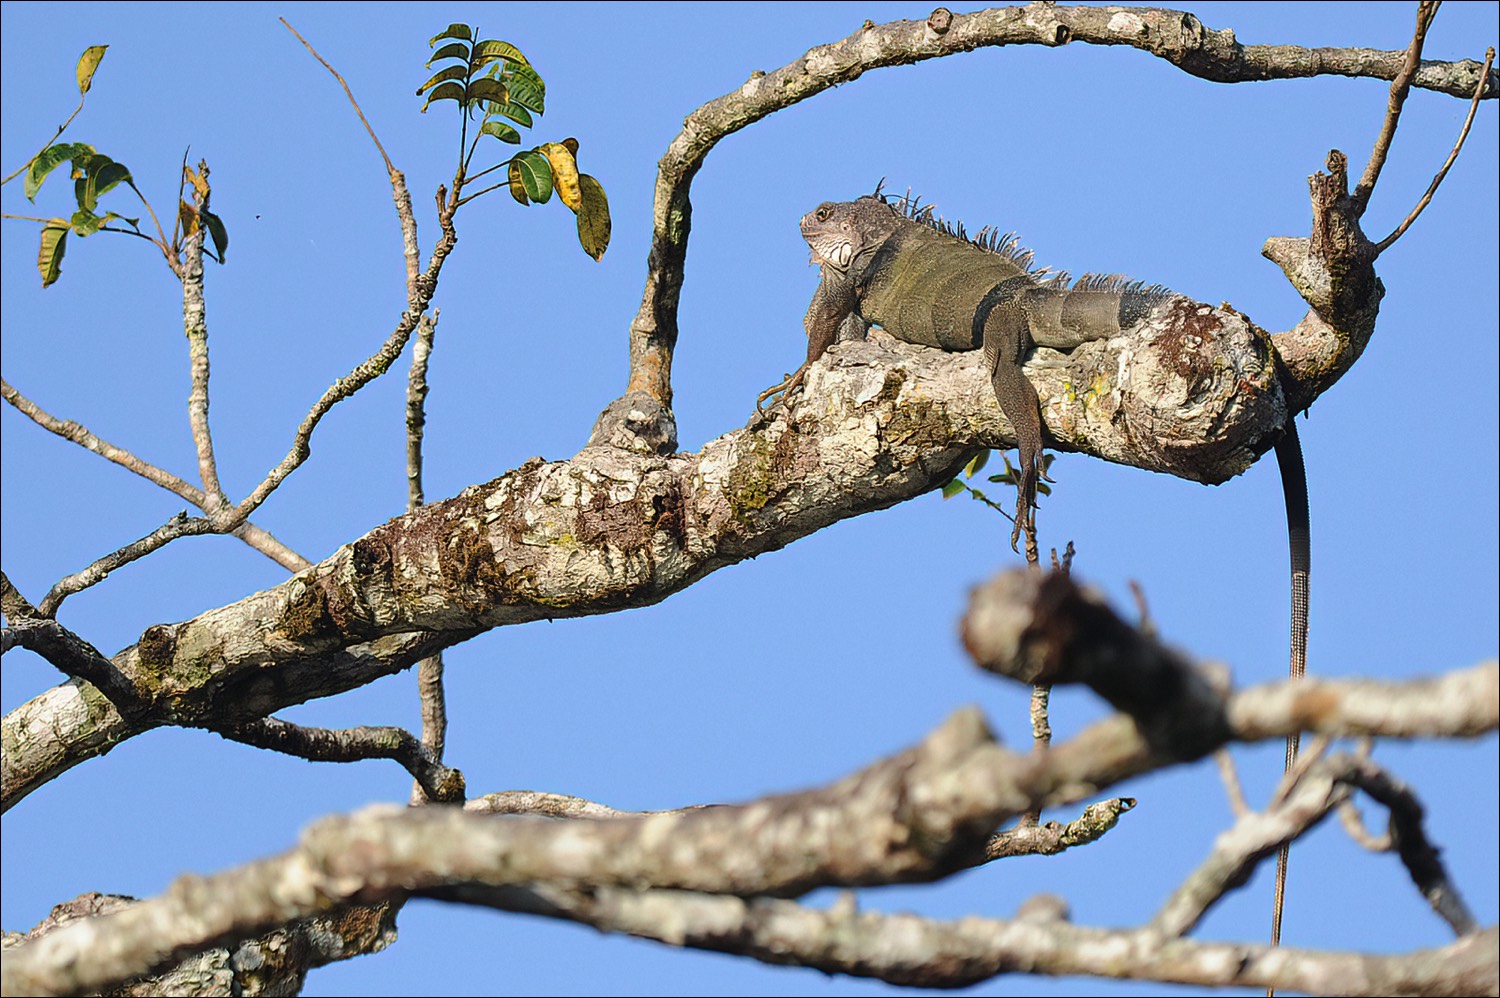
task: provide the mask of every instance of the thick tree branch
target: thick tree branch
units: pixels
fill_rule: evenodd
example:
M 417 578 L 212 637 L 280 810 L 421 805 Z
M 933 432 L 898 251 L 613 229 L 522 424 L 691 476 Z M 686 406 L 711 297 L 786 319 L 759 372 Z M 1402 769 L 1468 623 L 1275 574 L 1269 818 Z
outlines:
M 170 722 L 170 709 L 151 708 L 140 718 L 126 719 L 93 684 L 74 679 L 45 692 L 8 713 L 3 720 L 3 752 L 0 756 L 0 807 L 8 809 L 32 791 L 81 762 L 103 755 L 133 736 Z M 293 669 L 280 672 L 276 677 L 255 675 L 251 670 L 216 690 L 223 699 L 207 709 L 205 718 L 222 723 L 259 718 L 295 703 L 363 686 L 381 677 L 401 671 L 441 647 L 440 640 L 428 635 L 405 635 L 306 659 Z M 147 645 L 169 641 L 169 631 L 147 630 Z M 453 641 L 465 639 L 457 634 L 446 636 Z M 148 684 L 156 695 L 163 691 Z
M 372 906 L 350 906 L 331 913 L 300 920 L 257 937 L 244 939 L 231 946 L 202 951 L 152 977 L 131 980 L 112 993 L 133 998 L 172 998 L 182 996 L 237 998 L 299 994 L 309 970 L 334 962 L 381 951 L 395 941 L 395 906 L 387 904 Z M 137 901 L 130 897 L 91 893 L 56 906 L 45 920 L 27 934 L 6 933 L 6 949 L 40 937 L 79 919 L 126 910 Z
M 980 447 L 1007 446 L 1015 436 L 992 394 L 973 390 L 984 381 L 978 352 L 949 354 L 880 337 L 837 346 L 809 372 L 807 389 L 788 410 L 712 441 L 696 454 L 654 455 L 591 447 L 564 463 L 530 462 L 509 474 L 391 521 L 287 582 L 184 623 L 158 625 L 113 660 L 149 700 L 170 708 L 172 723 L 212 723 L 224 692 L 249 679 L 271 686 L 273 676 L 343 647 L 421 631 L 443 648 L 494 626 L 652 605 L 720 568 L 780 547 L 840 520 L 907 500 L 943 484 Z M 1047 426 L 1060 445 L 1205 482 L 1220 482 L 1248 468 L 1278 435 L 1287 414 L 1268 347 L 1237 313 L 1207 309 L 1193 317 L 1194 337 L 1148 322 L 1135 335 L 1087 344 L 1070 355 L 1038 350 L 1026 372 L 1044 397 Z M 327 694 L 287 683 L 288 702 Z M 266 713 L 288 703 L 267 702 Z

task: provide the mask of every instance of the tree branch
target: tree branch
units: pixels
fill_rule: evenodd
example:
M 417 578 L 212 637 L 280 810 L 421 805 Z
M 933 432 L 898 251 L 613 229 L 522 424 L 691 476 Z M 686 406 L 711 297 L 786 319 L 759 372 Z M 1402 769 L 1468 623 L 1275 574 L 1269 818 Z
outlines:
M 577 891 L 551 884 L 527 888 L 464 888 L 430 892 L 435 896 L 568 920 L 673 945 L 747 956 L 769 964 L 800 966 L 914 987 L 959 988 L 1011 973 L 1143 980 L 1211 987 L 1265 987 L 1329 995 L 1445 995 L 1494 993 L 1497 980 L 1494 952 L 1500 933 L 1493 927 L 1442 948 L 1388 956 L 1182 940 L 1146 930 L 1115 930 L 1073 926 L 1060 919 L 1041 920 L 1023 915 L 1009 921 L 969 916 L 959 921 L 940 921 L 907 914 L 860 913 L 848 902 L 821 912 L 787 900 L 711 896 L 678 891 L 605 888 Z
M 117 993 L 137 998 L 181 996 L 237 998 L 299 994 L 310 970 L 334 962 L 381 951 L 396 940 L 395 905 L 383 904 L 374 906 L 350 906 L 331 913 L 300 920 L 257 937 L 240 940 L 232 948 L 222 947 L 202 951 L 150 978 L 133 979 Z M 5 948 L 40 938 L 59 927 L 83 918 L 126 910 L 137 901 L 125 896 L 90 893 L 55 907 L 48 917 L 26 935 L 6 933 Z
M 51 415 L 4 380 L 0 378 L 0 397 L 45 430 L 76 444 L 177 495 L 200 509 L 206 509 L 206 498 L 203 492 L 182 479 L 140 458 L 132 452 L 116 446 L 98 437 L 85 427 L 72 420 L 61 420 Z M 294 572 L 310 567 L 312 563 L 261 528 L 247 521 L 232 531 L 233 535 L 287 569 Z
M 1011 753 L 995 743 L 975 710 L 959 712 L 919 745 L 829 786 L 743 805 L 595 821 L 505 820 L 448 807 L 408 808 L 381 806 L 315 823 L 291 852 L 206 878 L 184 877 L 159 898 L 11 949 L 0 971 L 8 993 L 49 994 L 101 990 L 168 965 L 188 955 L 344 904 L 369 904 L 415 892 L 445 891 L 457 887 L 509 888 L 551 882 L 600 888 L 660 888 L 738 895 L 797 895 L 818 886 L 881 884 L 935 879 L 962 867 L 995 826 L 1039 804 L 1064 803 L 1124 777 L 1203 754 L 1195 725 L 1167 730 L 1143 716 L 1110 718 L 1045 754 Z M 1239 955 L 1227 965 L 1254 976 L 1229 978 L 1320 991 L 1331 986 L 1314 972 L 1339 956 L 1237 946 L 1222 950 L 1178 942 L 1190 953 L 1213 953 L 1218 974 L 1225 974 L 1224 951 Z M 1162 931 L 1067 937 L 1074 953 L 1091 952 L 1088 939 L 1150 943 L 1129 972 L 1185 981 L 1148 954 L 1177 952 Z M 1420 701 L 1446 703 L 1447 686 L 1469 684 L 1480 671 L 1492 686 L 1500 682 L 1500 669 L 1489 667 L 1427 683 L 1385 688 L 1393 717 Z M 1461 966 L 1467 982 L 1496 974 L 1491 940 L 1473 935 L 1443 953 L 1445 974 Z M 1399 990 L 1431 990 L 1431 953 L 1387 964 L 1373 990 L 1392 987 L 1390 974 L 1402 974 Z M 1066 972 L 1102 973 L 1101 965 L 1080 957 Z M 1320 700 L 1337 700 L 1345 684 L 1324 683 Z M 709 922 L 675 922 L 678 940 Z M 1158 737 L 1144 765 L 1135 765 L 1153 728 Z M 1215 725 L 1221 742 L 1244 733 Z M 987 923 L 989 936 L 1019 923 Z M 1476 958 L 1469 947 L 1478 939 L 1490 955 Z M 1288 684 L 1299 698 L 1312 682 Z M 1342 979 L 1338 985 L 1363 994 L 1362 986 Z M 1213 713 L 1224 718 L 1237 713 L 1226 705 Z M 913 929 L 942 924 L 911 920 Z M 1500 715 L 1492 695 L 1487 710 Z M 1095 687 L 1111 685 L 1093 674 Z
M 446 766 L 415 737 L 402 728 L 389 726 L 365 726 L 338 730 L 297 725 L 275 718 L 263 718 L 258 720 L 212 728 L 215 732 L 229 740 L 314 761 L 335 762 L 355 762 L 373 759 L 390 759 L 399 763 L 411 774 L 428 802 L 463 803 L 465 780 L 459 771 Z

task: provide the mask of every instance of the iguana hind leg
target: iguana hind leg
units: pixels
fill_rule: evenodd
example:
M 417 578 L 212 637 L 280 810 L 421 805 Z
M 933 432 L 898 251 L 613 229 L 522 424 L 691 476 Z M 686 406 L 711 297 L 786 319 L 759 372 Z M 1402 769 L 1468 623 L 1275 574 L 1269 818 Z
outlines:
M 1026 307 L 1026 293 L 1035 290 L 1029 279 L 1017 278 L 1001 282 L 984 296 L 974 316 L 975 337 L 982 338 L 985 361 L 999 405 L 1014 429 L 1019 451 L 1019 478 L 1017 484 L 1017 503 L 1010 542 L 1014 552 L 1023 531 L 1033 540 L 1035 528 L 1034 513 L 1038 481 L 1042 476 L 1042 454 L 1041 415 L 1038 395 L 1023 373 L 1022 363 L 1032 344 Z

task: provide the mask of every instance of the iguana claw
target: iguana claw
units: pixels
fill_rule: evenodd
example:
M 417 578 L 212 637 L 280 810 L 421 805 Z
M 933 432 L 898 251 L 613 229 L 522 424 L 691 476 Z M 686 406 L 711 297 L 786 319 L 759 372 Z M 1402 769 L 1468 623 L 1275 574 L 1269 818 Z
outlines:
M 780 383 L 767 389 L 758 395 L 756 402 L 757 413 L 764 413 L 763 404 L 767 399 L 780 395 L 783 402 L 789 397 L 793 391 L 801 386 L 805 373 L 805 367 L 795 374 L 788 376 Z

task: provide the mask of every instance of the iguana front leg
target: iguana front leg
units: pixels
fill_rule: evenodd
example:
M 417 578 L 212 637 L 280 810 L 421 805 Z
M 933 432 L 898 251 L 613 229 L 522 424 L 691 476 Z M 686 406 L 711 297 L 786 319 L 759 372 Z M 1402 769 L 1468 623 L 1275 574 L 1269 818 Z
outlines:
M 808 338 L 808 349 L 806 359 L 796 372 L 779 384 L 764 391 L 757 398 L 757 412 L 767 399 L 777 395 L 789 397 L 792 391 L 801 385 L 808 369 L 840 336 L 840 329 L 848 323 L 856 323 L 865 328 L 866 324 L 855 314 L 856 292 L 854 283 L 848 276 L 839 274 L 824 266 L 822 279 L 810 304 L 804 323 Z

